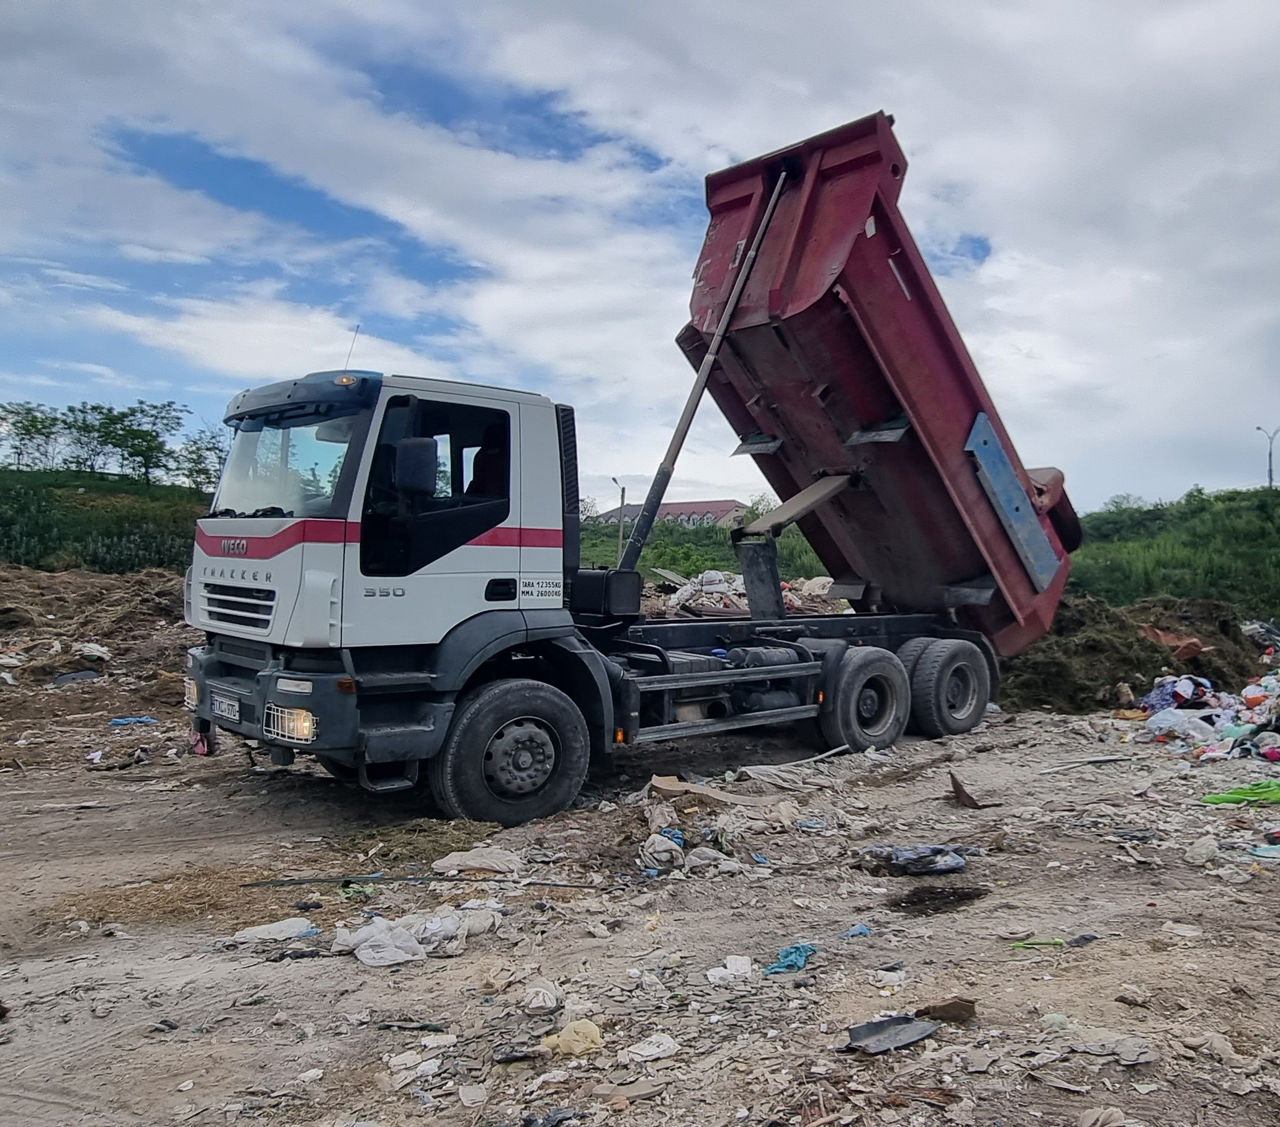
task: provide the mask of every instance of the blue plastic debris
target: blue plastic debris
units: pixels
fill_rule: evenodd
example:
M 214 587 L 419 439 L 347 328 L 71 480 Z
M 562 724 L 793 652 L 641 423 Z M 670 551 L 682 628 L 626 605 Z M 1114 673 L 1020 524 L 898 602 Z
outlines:
M 762 971 L 765 976 L 802 970 L 806 965 L 809 958 L 817 952 L 817 948 L 810 944 L 801 943 L 780 949 L 777 962 Z
M 156 719 L 149 716 L 141 716 L 139 717 L 122 717 L 114 718 L 109 721 L 109 726 L 123 726 L 135 724 L 153 724 L 158 722 Z
M 674 827 L 667 827 L 659 831 L 660 835 L 670 840 L 683 850 L 685 844 L 685 840 L 683 832 L 679 829 Z
M 751 853 L 750 856 L 753 862 L 759 865 L 768 865 L 769 862 L 766 856 L 761 853 Z
M 840 934 L 842 938 L 868 937 L 872 934 L 869 928 L 865 923 L 860 923 Z

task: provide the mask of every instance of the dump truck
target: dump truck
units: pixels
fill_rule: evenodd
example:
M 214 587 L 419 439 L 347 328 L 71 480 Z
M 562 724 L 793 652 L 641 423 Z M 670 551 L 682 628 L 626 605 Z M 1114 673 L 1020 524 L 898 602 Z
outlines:
M 1024 469 L 896 205 L 907 163 L 882 112 L 707 177 L 708 229 L 695 271 L 690 320 L 677 342 L 698 373 L 618 567 L 585 566 L 580 556 L 577 444 L 573 409 L 534 392 L 362 370 L 323 371 L 244 392 L 227 407 L 232 446 L 208 515 L 198 522 L 185 616 L 207 639 L 189 651 L 185 693 L 196 741 L 210 751 L 219 729 L 256 741 L 280 765 L 308 753 L 335 775 L 379 793 L 424 786 L 446 815 L 514 825 L 567 808 L 594 766 L 606 768 L 618 748 L 781 724 L 824 749 L 888 748 L 909 729 L 930 738 L 972 730 L 996 694 L 999 657 L 1015 654 L 1049 629 L 1081 533 L 1058 471 Z M 741 617 L 646 619 L 638 561 L 698 405 L 709 393 L 781 502 L 731 534 L 748 596 Z M 850 609 L 838 614 L 789 614 L 780 595 L 776 538 L 793 523 L 809 541 Z

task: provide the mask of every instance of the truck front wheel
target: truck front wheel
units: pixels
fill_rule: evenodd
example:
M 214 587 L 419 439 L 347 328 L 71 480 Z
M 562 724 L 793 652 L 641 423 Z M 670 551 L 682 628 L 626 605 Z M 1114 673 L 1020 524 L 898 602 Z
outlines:
M 534 680 L 508 679 L 485 684 L 458 701 L 444 746 L 426 765 L 431 793 L 448 816 L 511 826 L 546 816 L 567 808 L 579 791 L 588 771 L 590 755 L 587 724 L 573 701 L 558 689 Z

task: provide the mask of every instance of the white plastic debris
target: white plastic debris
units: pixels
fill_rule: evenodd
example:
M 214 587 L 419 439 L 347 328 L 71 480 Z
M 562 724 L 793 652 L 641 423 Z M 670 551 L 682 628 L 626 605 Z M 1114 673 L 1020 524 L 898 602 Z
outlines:
M 240 943 L 259 941 L 282 941 L 297 938 L 304 933 L 312 930 L 312 925 L 309 919 L 301 917 L 293 917 L 273 923 L 253 926 L 241 930 L 233 936 L 233 942 Z
M 633 1045 L 618 1051 L 617 1062 L 622 1065 L 658 1060 L 673 1056 L 679 1051 L 679 1044 L 668 1033 L 656 1033 Z
M 502 873 L 516 873 L 522 868 L 523 862 L 520 856 L 510 851 L 492 847 L 480 847 L 465 851 L 453 852 L 433 862 L 431 868 L 436 872 L 444 874 L 467 870 L 481 870 Z
M 555 983 L 545 978 L 535 978 L 527 984 L 521 1007 L 527 1015 L 546 1015 L 554 1013 L 561 1008 L 562 1000 Z

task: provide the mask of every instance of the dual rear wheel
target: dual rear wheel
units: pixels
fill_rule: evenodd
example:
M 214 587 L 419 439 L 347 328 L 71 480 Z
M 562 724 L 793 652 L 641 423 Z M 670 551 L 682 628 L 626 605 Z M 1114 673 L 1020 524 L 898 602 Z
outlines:
M 965 640 L 917 638 L 906 642 L 896 654 L 877 647 L 854 647 L 846 652 L 830 684 L 831 707 L 819 716 L 819 728 L 828 747 L 846 746 L 855 751 L 889 747 L 908 730 L 930 738 L 962 734 L 982 721 L 991 692 L 991 675 L 984 656 L 977 646 Z

